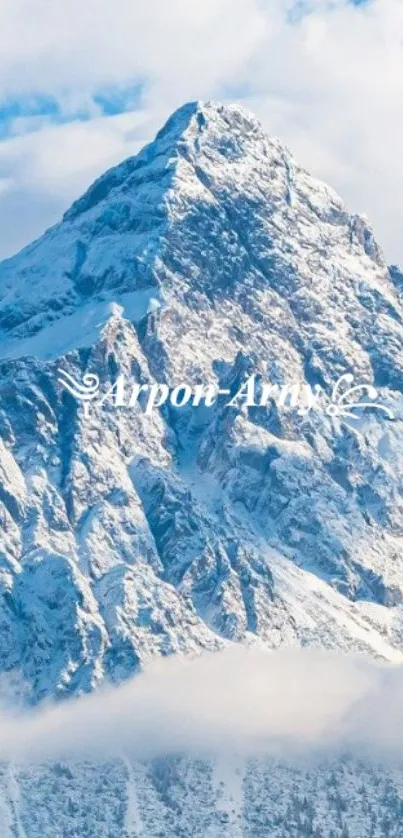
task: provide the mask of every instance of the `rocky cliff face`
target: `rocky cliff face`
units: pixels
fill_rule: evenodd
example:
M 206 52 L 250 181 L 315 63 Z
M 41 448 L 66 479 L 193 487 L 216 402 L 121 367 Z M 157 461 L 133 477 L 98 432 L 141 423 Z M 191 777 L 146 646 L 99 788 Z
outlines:
M 268 139 L 255 119 L 238 107 L 198 103 L 181 107 L 144 151 L 102 176 L 45 236 L 0 266 L 0 668 L 19 682 L 26 702 L 92 690 L 103 682 L 127 679 L 153 656 L 218 648 L 231 642 L 262 642 L 272 648 L 293 644 L 359 650 L 396 662 L 402 659 L 403 525 L 402 484 L 403 306 L 398 268 L 388 269 L 366 219 L 350 214 L 336 194 L 299 167 L 281 141 Z M 273 807 L 259 820 L 258 786 L 266 788 L 273 767 L 251 766 L 238 774 L 238 805 L 217 802 L 223 792 L 212 767 L 171 761 L 155 765 L 114 764 L 100 771 L 111 796 L 98 808 L 91 769 L 53 767 L 26 774 L 5 774 L 4 797 L 8 836 L 198 835 L 189 804 L 178 789 L 207 788 L 200 835 L 261 836 L 270 825 L 272 836 L 320 834 L 320 815 L 311 814 L 306 833 Z M 89 413 L 57 383 L 59 367 L 80 380 L 86 372 L 98 373 L 105 389 L 122 373 L 141 382 L 216 384 L 233 392 L 251 373 L 278 384 L 300 381 L 328 392 L 345 372 L 375 385 L 394 418 L 375 410 L 361 410 L 359 419 L 345 421 L 316 412 L 301 417 L 297 411 L 217 404 L 208 409 L 162 407 L 147 415 L 143 404 L 128 410 L 92 404 Z M 363 820 L 354 820 L 358 792 L 350 795 L 349 835 L 400 835 L 399 831 L 362 832 Z M 342 836 L 345 823 L 326 803 L 323 835 Z M 56 833 L 47 788 L 54 781 L 63 804 Z M 301 782 L 313 806 L 319 780 L 315 773 Z M 76 796 L 88 784 L 88 819 Z M 141 826 L 132 813 L 134 795 L 140 796 Z M 401 807 L 399 792 L 389 779 L 394 809 Z M 339 765 L 339 792 L 350 769 Z M 373 790 L 375 818 L 382 820 L 381 805 Z M 276 767 L 277 778 L 290 769 Z

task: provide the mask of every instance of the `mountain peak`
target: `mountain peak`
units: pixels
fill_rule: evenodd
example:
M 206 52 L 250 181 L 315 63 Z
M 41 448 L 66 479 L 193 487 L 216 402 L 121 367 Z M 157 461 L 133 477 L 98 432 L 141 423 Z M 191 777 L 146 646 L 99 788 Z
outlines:
M 240 106 L 201 101 L 184 104 L 169 119 L 153 141 L 141 151 L 105 173 L 67 211 L 62 222 L 16 256 L 0 265 L 0 335 L 15 340 L 32 335 L 94 303 L 108 304 L 136 294 L 136 302 L 127 306 L 132 320 L 143 316 L 148 293 L 169 295 L 170 290 L 188 288 L 210 300 L 231 299 L 242 294 L 248 304 L 247 287 L 274 293 L 283 306 L 292 293 L 298 294 L 297 321 L 308 322 L 337 303 L 341 311 L 349 294 L 357 302 L 357 277 L 364 277 L 372 289 L 360 297 L 370 309 L 393 313 L 397 293 L 367 221 L 350 214 L 338 194 L 304 170 L 279 140 L 268 138 L 259 122 Z
M 263 127 L 253 114 L 239 104 L 225 104 L 215 100 L 199 100 L 183 104 L 172 114 L 157 135 L 157 140 L 167 137 L 176 138 L 186 135 L 197 136 L 210 129 L 217 133 L 225 134 L 229 133 L 236 134 L 242 134 L 246 136 L 265 137 L 265 133 Z
M 120 187 L 130 180 L 132 174 L 141 168 L 154 163 L 157 158 L 168 168 L 170 163 L 181 158 L 192 158 L 196 161 L 204 153 L 211 154 L 213 151 L 217 161 L 245 156 L 255 147 L 254 153 L 265 154 L 265 148 L 270 144 L 282 149 L 284 154 L 288 154 L 286 148 L 277 140 L 269 140 L 260 123 L 255 117 L 240 105 L 198 100 L 182 105 L 170 116 L 151 143 L 147 145 L 136 155 L 127 159 L 103 174 L 90 187 L 85 194 L 74 203 L 64 216 L 64 220 L 71 220 L 94 206 L 109 195 L 110 191 Z

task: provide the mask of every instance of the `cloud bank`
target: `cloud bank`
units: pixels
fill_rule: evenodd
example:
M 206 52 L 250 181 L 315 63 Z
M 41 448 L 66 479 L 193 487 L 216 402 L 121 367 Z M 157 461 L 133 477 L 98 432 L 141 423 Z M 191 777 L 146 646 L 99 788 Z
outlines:
M 153 663 L 143 674 L 122 686 L 17 716 L 3 711 L 0 716 L 0 759 L 36 762 L 60 759 L 104 759 L 124 753 L 134 758 L 151 758 L 170 753 L 207 757 L 231 755 L 310 759 L 348 751 L 371 759 L 401 761 L 403 754 L 403 730 L 401 726 L 403 703 L 403 667 L 377 664 L 365 658 L 313 650 L 286 650 L 273 653 L 256 648 L 235 647 L 219 653 L 203 655 L 195 659 L 174 658 Z

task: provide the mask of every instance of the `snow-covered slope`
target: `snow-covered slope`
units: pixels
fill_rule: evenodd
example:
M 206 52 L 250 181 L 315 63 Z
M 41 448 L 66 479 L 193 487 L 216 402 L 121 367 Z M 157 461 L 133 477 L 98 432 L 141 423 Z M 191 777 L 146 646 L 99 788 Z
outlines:
M 179 109 L 147 148 L 100 178 L 43 237 L 0 266 L 0 584 L 0 669 L 21 682 L 26 701 L 36 702 L 50 695 L 66 695 L 128 677 L 153 656 L 218 648 L 229 642 L 262 642 L 271 647 L 307 644 L 366 652 L 393 661 L 402 660 L 403 526 L 402 481 L 403 304 L 398 269 L 388 270 L 366 219 L 349 213 L 338 195 L 300 168 L 280 141 L 268 139 L 255 119 L 238 107 L 198 102 Z M 328 390 L 347 371 L 379 388 L 383 400 L 393 406 L 394 420 L 370 410 L 348 423 L 317 413 L 301 417 L 294 411 L 215 405 L 207 411 L 165 406 L 148 416 L 145 411 L 92 407 L 87 419 L 80 405 L 56 382 L 60 366 L 79 380 L 84 372 L 97 372 L 105 386 L 120 373 L 167 384 L 213 382 L 233 391 L 252 371 L 278 383 L 301 381 Z M 113 833 L 83 826 L 73 804 L 56 834 L 44 827 L 53 818 L 42 772 L 36 824 L 15 814 L 19 806 L 29 811 L 36 776 L 5 778 L 5 807 L 11 807 L 9 835 L 196 835 L 193 825 L 159 826 L 159 805 L 169 823 L 171 800 L 162 800 L 171 766 L 147 769 L 123 764 L 105 772 L 123 787 L 130 780 L 129 807 L 114 816 L 112 802 L 106 822 Z M 124 827 L 124 817 L 136 811 L 155 813 L 154 825 Z M 237 835 L 213 804 L 215 824 L 202 835 Z M 247 807 L 256 791 L 256 767 L 241 784 Z M 342 835 L 343 823 L 328 814 L 323 835 Z M 239 820 L 238 835 L 261 836 L 261 827 Z M 76 786 L 91 782 L 91 774 L 79 768 L 71 779 Z M 273 836 L 294 835 L 277 814 L 279 826 Z M 61 768 L 54 782 L 64 785 L 72 770 Z M 352 838 L 364 835 L 355 824 Z M 23 803 L 13 803 L 17 788 Z

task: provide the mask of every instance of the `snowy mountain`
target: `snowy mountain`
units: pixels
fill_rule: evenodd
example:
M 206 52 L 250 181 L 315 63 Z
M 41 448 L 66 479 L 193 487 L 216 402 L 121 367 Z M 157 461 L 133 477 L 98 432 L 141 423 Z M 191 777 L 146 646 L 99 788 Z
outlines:
M 338 195 L 299 166 L 281 142 L 267 137 L 256 120 L 237 106 L 193 102 L 177 111 L 147 148 L 102 176 L 43 237 L 0 265 L 0 542 L 1 560 L 0 663 L 5 677 L 30 705 L 54 695 L 63 697 L 130 677 L 155 656 L 220 648 L 232 642 L 322 647 L 364 652 L 392 662 L 402 661 L 403 405 L 403 304 L 399 269 L 388 269 L 366 218 L 350 214 Z M 316 771 L 262 763 L 222 767 L 175 756 L 145 765 L 126 759 L 103 766 L 58 764 L 34 769 L 5 766 L 2 790 L 3 838 L 82 836 L 240 836 L 399 836 L 403 828 L 402 779 L 347 761 Z M 374 384 L 394 418 L 369 408 L 351 422 L 321 414 L 248 406 L 174 409 L 169 403 L 147 415 L 142 403 L 130 411 L 92 404 L 89 413 L 57 382 L 60 368 L 80 381 L 85 373 L 97 373 L 106 389 L 122 372 L 140 382 L 214 384 L 233 393 L 251 373 L 279 384 L 298 381 L 329 392 L 344 373 Z

